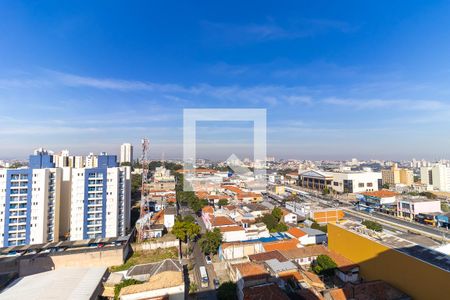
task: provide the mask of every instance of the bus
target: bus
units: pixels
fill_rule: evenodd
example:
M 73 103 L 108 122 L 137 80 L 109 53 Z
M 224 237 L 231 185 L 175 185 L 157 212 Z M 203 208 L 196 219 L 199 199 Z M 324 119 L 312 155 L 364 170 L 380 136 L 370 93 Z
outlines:
M 201 287 L 205 288 L 209 286 L 209 281 L 207 273 L 205 266 L 200 266 L 199 271 L 200 269 L 201 286 Z

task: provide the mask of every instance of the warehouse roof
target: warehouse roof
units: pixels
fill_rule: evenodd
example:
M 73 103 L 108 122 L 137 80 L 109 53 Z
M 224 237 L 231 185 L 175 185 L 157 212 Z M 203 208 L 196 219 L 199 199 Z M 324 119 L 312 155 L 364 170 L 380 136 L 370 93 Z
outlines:
M 98 297 L 95 294 L 105 275 L 107 269 L 104 267 L 95 267 L 91 268 L 65 268 L 36 274 L 16 279 L 0 294 L 0 299 L 26 299 L 30 300 L 37 299 L 57 299 L 86 300 Z

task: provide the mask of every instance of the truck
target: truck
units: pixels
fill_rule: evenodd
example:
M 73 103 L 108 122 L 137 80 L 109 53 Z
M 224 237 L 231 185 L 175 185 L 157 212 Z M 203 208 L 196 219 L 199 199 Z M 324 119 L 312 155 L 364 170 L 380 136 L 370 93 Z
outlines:
M 205 266 L 200 266 L 199 270 L 200 270 L 201 287 L 205 288 L 209 286 L 209 281 L 207 273 Z

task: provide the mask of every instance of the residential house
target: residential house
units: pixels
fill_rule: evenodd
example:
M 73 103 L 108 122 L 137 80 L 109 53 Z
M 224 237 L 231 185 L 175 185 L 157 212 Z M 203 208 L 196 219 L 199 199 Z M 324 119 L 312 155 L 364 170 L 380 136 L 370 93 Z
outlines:
M 270 279 L 270 275 L 266 269 L 261 265 L 256 263 L 250 262 L 242 263 L 230 265 L 230 279 L 234 282 L 236 282 L 237 288 L 238 299 L 244 299 L 244 288 L 249 287 L 255 286 L 263 284 L 268 283 Z
M 144 283 L 127 286 L 122 288 L 120 292 L 120 300 L 162 299 L 175 300 L 180 300 L 185 299 L 185 285 L 182 265 L 177 260 L 167 259 L 160 262 L 135 266 L 128 270 L 125 276 L 126 279 L 132 279 L 144 281 Z
M 284 208 L 281 208 L 282 214 L 282 221 L 287 224 L 297 224 L 298 221 L 297 216 L 296 214 Z
M 306 227 L 299 229 L 307 234 L 299 239 L 301 244 L 302 245 L 306 245 L 321 244 L 326 242 L 327 240 L 327 235 L 326 233 L 319 230 Z
M 236 225 L 232 226 L 227 226 L 219 227 L 219 229 L 222 234 L 222 238 L 223 242 L 230 242 L 243 241 L 247 240 L 247 237 L 245 229 L 242 226 Z
M 273 283 L 269 283 L 256 286 L 247 287 L 243 289 L 243 299 L 246 300 L 288 300 L 290 299 L 283 291 L 279 286 Z

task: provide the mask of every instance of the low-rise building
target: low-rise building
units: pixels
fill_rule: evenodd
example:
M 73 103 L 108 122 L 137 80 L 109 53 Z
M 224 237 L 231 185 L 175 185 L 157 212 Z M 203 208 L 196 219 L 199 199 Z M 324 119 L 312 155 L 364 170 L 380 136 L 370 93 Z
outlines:
M 403 218 L 411 220 L 415 219 L 417 215 L 427 213 L 441 212 L 441 204 L 440 200 L 434 199 L 429 199 L 425 197 L 415 196 L 408 196 L 410 197 L 405 197 L 398 200 L 397 205 L 397 216 Z
M 358 172 L 354 171 L 332 172 L 328 172 L 317 170 L 310 170 L 299 174 L 299 185 L 303 187 L 321 191 L 325 189 L 333 190 L 338 193 L 357 193 L 369 191 L 375 191 L 381 189 L 382 185 L 382 175 L 378 172 Z

